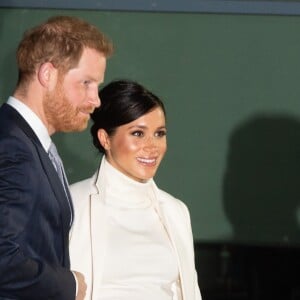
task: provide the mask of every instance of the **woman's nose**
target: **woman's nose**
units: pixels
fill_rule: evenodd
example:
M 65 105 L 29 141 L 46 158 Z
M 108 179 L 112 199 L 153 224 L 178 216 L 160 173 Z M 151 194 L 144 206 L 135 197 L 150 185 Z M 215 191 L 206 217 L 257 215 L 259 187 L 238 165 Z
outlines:
M 156 138 L 151 136 L 147 138 L 145 142 L 145 148 L 157 148 L 158 144 L 158 141 L 155 139 Z

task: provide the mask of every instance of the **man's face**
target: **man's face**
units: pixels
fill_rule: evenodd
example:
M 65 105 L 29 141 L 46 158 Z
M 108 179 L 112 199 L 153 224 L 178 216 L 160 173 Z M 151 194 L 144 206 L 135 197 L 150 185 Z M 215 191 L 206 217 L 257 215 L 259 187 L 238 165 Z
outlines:
M 84 130 L 87 126 L 90 115 L 96 107 L 100 106 L 100 100 L 98 94 L 98 87 L 103 82 L 106 65 L 106 59 L 103 54 L 100 53 L 93 49 L 86 48 L 83 53 L 77 66 L 69 70 L 65 75 L 58 79 L 55 89 L 52 91 L 47 93 L 44 103 L 44 109 L 48 124 L 56 132 L 61 132 L 80 131 Z

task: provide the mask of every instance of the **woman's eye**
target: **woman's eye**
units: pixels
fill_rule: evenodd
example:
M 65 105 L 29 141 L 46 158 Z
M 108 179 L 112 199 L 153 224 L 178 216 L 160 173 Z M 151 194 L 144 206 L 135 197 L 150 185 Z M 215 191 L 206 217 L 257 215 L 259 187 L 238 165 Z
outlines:
M 160 130 L 162 131 L 158 131 L 156 134 L 156 136 L 161 137 L 167 136 L 165 135 L 167 134 L 165 130 Z
M 141 131 L 135 131 L 131 134 L 138 137 L 139 137 L 143 136 L 143 132 Z
M 83 82 L 84 85 L 89 85 L 90 83 L 90 81 L 88 80 L 86 80 L 84 81 Z

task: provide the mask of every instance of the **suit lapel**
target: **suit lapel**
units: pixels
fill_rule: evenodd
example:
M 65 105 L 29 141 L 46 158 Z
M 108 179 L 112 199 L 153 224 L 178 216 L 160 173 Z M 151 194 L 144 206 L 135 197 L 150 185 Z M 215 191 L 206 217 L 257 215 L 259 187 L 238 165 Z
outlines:
M 56 171 L 54 168 L 52 163 L 49 158 L 47 153 L 45 152 L 43 148 L 37 147 L 37 151 L 39 155 L 44 171 L 46 174 L 53 191 L 60 206 L 62 211 L 62 222 L 66 233 L 69 229 L 70 225 L 70 219 L 71 217 L 70 210 L 64 189 Z M 71 200 L 71 195 L 70 198 Z

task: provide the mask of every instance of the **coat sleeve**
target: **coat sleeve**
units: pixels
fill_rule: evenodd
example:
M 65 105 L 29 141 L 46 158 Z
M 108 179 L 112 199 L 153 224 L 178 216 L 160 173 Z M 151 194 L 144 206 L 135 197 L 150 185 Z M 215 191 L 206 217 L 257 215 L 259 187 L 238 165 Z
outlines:
M 49 244 L 43 245 L 44 240 L 41 233 L 46 234 L 51 231 L 51 218 L 52 214 L 42 204 L 41 194 L 46 193 L 40 185 L 39 176 L 40 168 L 28 146 L 26 150 L 26 145 L 17 138 L 2 138 L 0 145 L 0 297 L 27 300 L 53 299 L 58 300 L 75 300 L 76 285 L 74 277 L 71 271 L 60 264 L 44 258 L 35 251 L 36 244 L 46 253 L 53 251 L 53 245 Z M 46 228 L 40 229 L 40 225 L 45 217 L 45 224 Z M 36 227 L 36 231 L 27 230 L 32 228 Z M 59 226 L 59 223 L 52 225 Z M 38 211 L 37 215 L 33 214 Z M 46 220 L 49 216 L 50 220 Z

